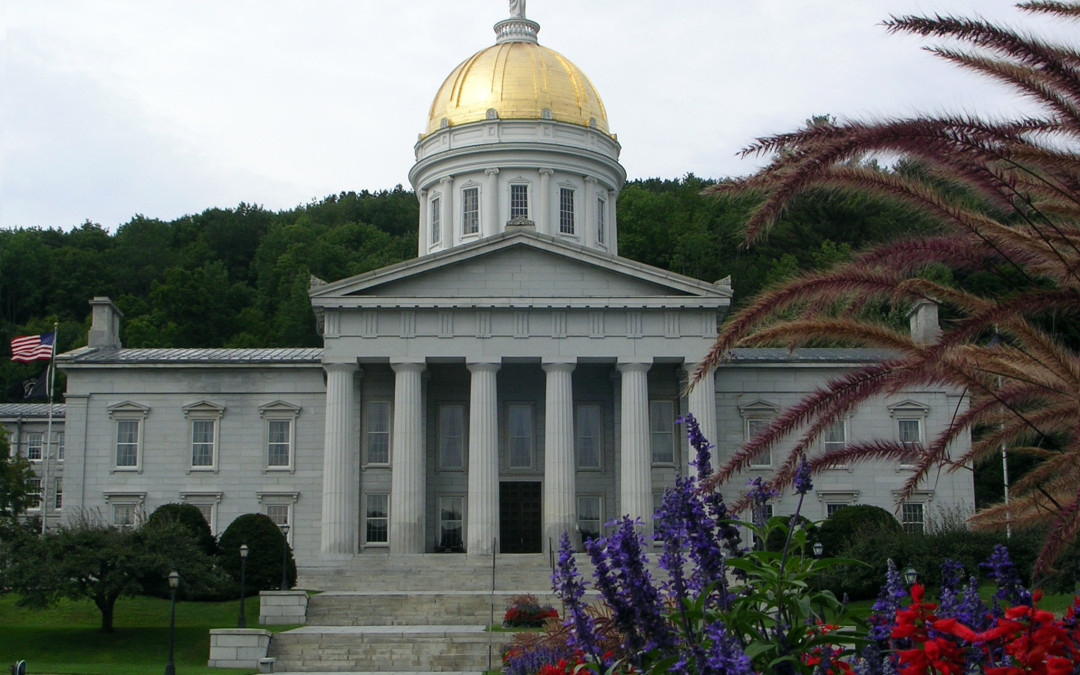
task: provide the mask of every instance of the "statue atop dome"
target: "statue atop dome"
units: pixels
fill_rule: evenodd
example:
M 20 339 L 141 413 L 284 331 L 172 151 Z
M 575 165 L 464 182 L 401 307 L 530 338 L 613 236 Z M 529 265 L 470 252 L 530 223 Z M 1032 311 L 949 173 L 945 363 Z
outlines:
M 526 18 L 526 0 L 509 0 L 510 12 L 510 16 L 514 18 Z

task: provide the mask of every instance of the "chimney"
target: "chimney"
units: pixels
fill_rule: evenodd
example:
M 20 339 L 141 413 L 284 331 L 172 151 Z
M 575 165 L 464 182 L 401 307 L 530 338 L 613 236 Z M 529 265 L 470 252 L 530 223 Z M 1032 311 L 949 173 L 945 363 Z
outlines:
M 119 335 L 120 327 L 120 320 L 123 314 L 108 297 L 99 296 L 92 299 L 90 303 L 93 308 L 92 313 L 92 323 L 88 337 L 88 347 L 93 348 L 108 349 L 121 347 Z
M 918 344 L 932 344 L 939 341 L 942 333 L 939 323 L 937 303 L 931 300 L 924 299 L 916 302 L 909 311 L 908 315 L 912 340 Z

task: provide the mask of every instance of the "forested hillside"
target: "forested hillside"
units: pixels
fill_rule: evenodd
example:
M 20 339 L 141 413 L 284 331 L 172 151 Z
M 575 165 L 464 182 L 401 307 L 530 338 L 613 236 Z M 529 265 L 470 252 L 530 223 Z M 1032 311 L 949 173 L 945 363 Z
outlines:
M 70 230 L 40 229 L 0 230 L 0 338 L 5 346 L 0 372 L 3 400 L 22 400 L 20 383 L 43 369 L 43 363 L 21 364 L 7 360 L 7 346 L 12 336 L 48 332 L 56 321 L 60 322 L 59 351 L 84 345 L 89 324 L 89 298 L 109 295 L 125 313 L 121 338 L 126 347 L 214 347 L 315 346 L 320 344 L 307 296 L 311 274 L 328 281 L 344 278 L 415 256 L 418 214 L 416 195 L 399 187 L 391 191 L 344 193 L 276 214 L 245 203 L 231 209 L 213 209 L 167 222 L 137 216 L 111 233 L 91 222 Z M 620 255 L 709 281 L 732 275 L 737 305 L 765 285 L 803 269 L 846 258 L 850 250 L 918 226 L 910 213 L 866 198 L 821 193 L 797 201 L 766 242 L 749 251 L 739 249 L 740 228 L 754 200 L 722 201 L 699 194 L 709 182 L 691 175 L 679 180 L 649 179 L 629 182 L 619 196 L 618 217 Z

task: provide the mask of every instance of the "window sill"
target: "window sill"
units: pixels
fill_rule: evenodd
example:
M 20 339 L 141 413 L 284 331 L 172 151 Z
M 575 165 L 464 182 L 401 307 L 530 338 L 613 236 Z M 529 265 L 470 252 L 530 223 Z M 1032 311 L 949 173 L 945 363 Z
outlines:
M 365 470 L 370 469 L 386 469 L 388 470 L 392 468 L 392 464 L 388 463 L 366 463 L 361 465 L 361 469 Z
M 110 471 L 110 473 L 141 473 L 142 471 L 141 467 L 113 467 Z
M 204 473 L 208 474 L 211 473 L 215 474 L 218 473 L 218 469 L 215 465 L 214 467 L 189 467 L 188 472 L 189 474 L 194 473 Z
M 264 467 L 264 472 L 269 473 L 292 473 L 295 471 L 294 467 L 289 466 L 273 467 Z

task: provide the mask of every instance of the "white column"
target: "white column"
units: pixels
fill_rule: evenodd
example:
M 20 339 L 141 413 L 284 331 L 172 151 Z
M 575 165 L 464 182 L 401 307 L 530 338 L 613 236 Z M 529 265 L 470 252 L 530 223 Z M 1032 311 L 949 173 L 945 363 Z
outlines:
M 551 199 L 551 193 L 550 180 L 554 170 L 550 168 L 541 168 L 539 171 L 539 183 L 538 194 L 535 195 L 535 221 L 536 231 L 543 234 L 554 235 L 556 230 L 551 221 L 549 214 Z
M 494 541 L 499 536 L 499 480 L 497 390 L 496 374 L 501 364 L 496 363 L 471 363 L 467 365 L 471 374 L 470 397 L 468 483 L 467 552 L 472 555 L 492 554 Z
M 499 168 L 489 168 L 484 171 L 486 175 L 485 196 L 485 208 L 481 218 L 482 237 L 489 237 L 497 234 L 505 228 L 504 221 L 500 219 L 498 179 Z
M 444 250 L 453 247 L 457 242 L 454 238 L 457 231 L 454 225 L 454 200 L 453 185 L 454 181 L 453 177 L 445 177 L 440 179 L 441 191 L 441 198 L 440 205 L 441 213 L 440 217 L 441 233 L 441 248 Z
M 702 433 L 708 441 L 714 445 L 718 445 L 718 437 L 715 391 L 715 368 L 710 368 L 703 378 L 690 390 L 688 397 L 689 412 L 695 417 Z M 685 369 L 688 377 L 692 381 L 697 369 L 698 363 L 687 363 Z M 696 451 L 690 447 L 688 441 L 684 441 L 682 446 L 688 448 L 687 463 L 696 459 Z M 714 470 L 717 466 L 715 448 L 712 452 L 713 457 L 712 466 Z M 685 436 L 685 428 L 680 432 Z
M 580 231 L 580 240 L 582 244 L 591 247 L 595 245 L 597 239 L 596 232 L 596 212 L 597 190 L 597 178 L 590 176 L 585 176 L 584 204 L 582 205 L 583 217 L 583 221 Z
M 542 367 L 546 374 L 544 488 L 543 494 L 544 550 L 551 546 L 557 549 L 563 532 L 569 532 L 575 541 L 576 519 L 574 442 L 572 378 L 574 363 L 544 363 Z
M 354 534 L 357 530 L 356 516 L 358 511 L 353 505 L 353 496 L 357 490 L 353 473 L 355 440 L 353 435 L 354 377 L 358 370 L 356 363 L 324 364 L 327 377 L 321 527 L 321 553 L 333 555 L 356 553 Z
M 431 243 L 430 234 L 431 222 L 430 205 L 428 201 L 428 194 L 426 190 L 422 190 L 418 192 L 419 211 L 420 217 L 419 216 L 418 256 L 423 256 L 427 253 Z
M 616 204 L 618 197 L 618 192 L 612 189 L 609 193 L 607 213 L 609 217 L 608 222 L 608 229 L 606 239 L 609 252 L 613 255 L 618 255 L 617 216 L 617 211 Z
M 392 451 L 392 468 L 389 525 L 390 552 L 394 554 L 423 553 L 425 549 L 425 524 L 426 486 L 421 374 L 425 368 L 423 362 L 399 362 L 390 364 L 395 372 L 395 388 Z
M 618 368 L 621 374 L 621 456 L 619 513 L 634 518 L 640 518 L 644 524 L 644 533 L 649 534 L 652 530 L 651 459 L 648 388 L 647 375 L 650 363 L 619 363 Z

